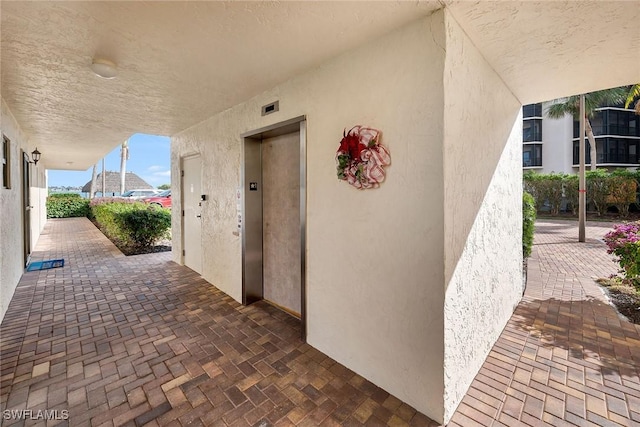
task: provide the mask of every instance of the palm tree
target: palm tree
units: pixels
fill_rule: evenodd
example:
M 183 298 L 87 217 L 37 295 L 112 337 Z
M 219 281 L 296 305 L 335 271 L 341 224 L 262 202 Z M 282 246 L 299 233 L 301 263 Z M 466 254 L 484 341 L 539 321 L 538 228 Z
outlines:
M 92 174 L 92 178 L 91 182 L 89 198 L 92 199 L 95 197 L 95 194 L 97 190 L 97 168 L 98 164 L 96 163 L 93 167 Z
M 632 86 L 631 87 L 627 96 L 625 104 L 625 108 L 629 108 L 635 98 L 639 98 L 638 99 L 635 103 L 634 107 L 636 115 L 640 115 L 640 83 L 639 83 Z
M 121 180 L 120 189 L 120 194 L 123 194 L 125 191 L 126 166 L 126 163 L 129 157 L 128 139 L 122 143 L 121 150 L 121 159 L 120 176 Z
M 585 94 L 585 132 L 590 146 L 591 170 L 596 170 L 597 156 L 596 142 L 589 119 L 592 118 L 597 108 L 608 105 L 613 105 L 622 104 L 627 99 L 628 91 L 628 87 L 618 87 L 589 93 Z M 571 114 L 575 120 L 579 120 L 579 95 L 575 95 L 567 98 L 556 100 L 547 110 L 547 115 L 552 118 L 562 118 L 567 114 Z

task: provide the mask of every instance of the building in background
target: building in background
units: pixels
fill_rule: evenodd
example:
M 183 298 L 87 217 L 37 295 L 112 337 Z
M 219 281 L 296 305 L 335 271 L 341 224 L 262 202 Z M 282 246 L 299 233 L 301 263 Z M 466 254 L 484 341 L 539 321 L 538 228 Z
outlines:
M 563 173 L 574 174 L 578 172 L 579 154 L 579 122 L 567 115 L 561 119 L 553 119 L 548 117 L 546 112 L 552 101 L 526 105 L 523 108 L 523 169 L 543 173 Z M 631 109 L 626 109 L 621 105 L 600 107 L 591 122 L 597 146 L 597 166 L 609 169 L 622 167 L 634 170 L 640 166 L 640 117 Z M 586 164 L 590 165 L 591 161 L 588 144 L 586 144 Z
M 98 173 L 96 180 L 96 194 L 100 195 L 100 197 L 111 196 L 120 196 L 120 187 L 121 177 L 120 172 L 114 171 L 105 171 L 105 185 L 104 194 L 102 194 L 102 172 Z M 151 190 L 155 188 L 136 174 L 132 172 L 126 172 L 125 185 L 125 191 L 136 189 L 147 189 Z M 81 189 L 82 193 L 90 194 L 91 179 Z

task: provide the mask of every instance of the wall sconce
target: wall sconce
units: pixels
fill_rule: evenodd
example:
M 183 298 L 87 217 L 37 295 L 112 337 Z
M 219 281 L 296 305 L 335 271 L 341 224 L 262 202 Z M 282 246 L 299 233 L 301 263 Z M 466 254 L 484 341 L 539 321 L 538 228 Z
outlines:
M 34 165 L 38 165 L 37 164 L 41 157 L 41 155 L 36 146 L 36 148 L 32 153 L 31 151 L 31 155 Z

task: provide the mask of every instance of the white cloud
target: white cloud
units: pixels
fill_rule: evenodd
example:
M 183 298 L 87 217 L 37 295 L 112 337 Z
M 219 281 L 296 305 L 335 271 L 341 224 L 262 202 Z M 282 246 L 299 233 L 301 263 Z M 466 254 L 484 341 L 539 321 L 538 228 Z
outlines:
M 146 175 L 141 177 L 144 181 L 154 186 L 160 185 L 163 184 L 169 184 L 170 180 L 165 177 L 152 175 Z
M 155 172 L 160 171 L 165 168 L 162 166 L 157 165 L 153 165 L 149 167 L 146 169 L 150 172 Z
M 171 170 L 165 170 L 163 171 L 158 171 L 147 174 L 143 177 L 145 181 L 153 185 L 168 184 L 171 180 Z

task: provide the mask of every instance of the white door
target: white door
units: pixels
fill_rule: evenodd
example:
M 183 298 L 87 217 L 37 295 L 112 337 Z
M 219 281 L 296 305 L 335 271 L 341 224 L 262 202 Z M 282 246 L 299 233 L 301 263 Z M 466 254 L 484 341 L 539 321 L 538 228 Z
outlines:
M 182 163 L 183 169 L 182 186 L 183 218 L 183 257 L 184 265 L 199 273 L 202 273 L 201 213 L 201 156 L 185 157 Z

